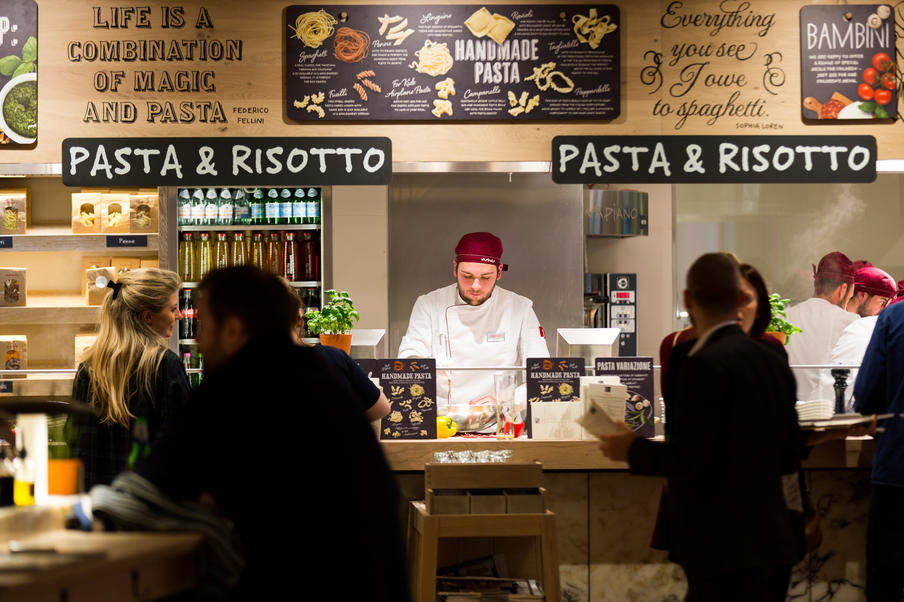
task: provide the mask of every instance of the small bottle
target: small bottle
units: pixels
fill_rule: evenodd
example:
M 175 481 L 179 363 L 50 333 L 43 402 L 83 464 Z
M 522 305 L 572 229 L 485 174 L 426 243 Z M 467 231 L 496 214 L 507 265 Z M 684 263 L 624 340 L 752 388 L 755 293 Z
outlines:
M 319 255 L 316 238 L 312 232 L 304 232 L 302 235 L 302 241 L 300 247 L 300 251 L 302 270 L 302 279 L 306 281 L 315 281 L 319 280 Z
M 209 272 L 213 264 L 213 248 L 209 233 L 207 232 L 200 232 L 200 241 L 198 247 L 198 275 L 199 279 L 203 279 L 205 275 Z
M 20 450 L 19 455 L 14 461 L 14 486 L 13 491 L 15 506 L 27 506 L 34 505 L 35 474 L 34 467 L 32 460 L 27 457 L 27 452 L 24 448 Z
M 191 352 L 185 352 L 182 354 L 183 366 L 186 371 L 186 375 L 191 379 L 191 374 L 190 376 L 189 370 L 192 368 L 191 363 Z
M 270 232 L 267 248 L 268 262 L 270 271 L 279 276 L 285 276 L 284 270 L 283 257 L 283 245 L 278 232 Z
M 217 269 L 229 267 L 230 255 L 229 243 L 225 232 L 218 232 L 216 235 L 216 240 L 214 246 L 214 262 L 213 267 Z
M 198 372 L 195 376 L 194 382 L 195 386 L 200 385 L 203 379 L 203 369 L 204 369 L 203 354 L 199 352 L 198 355 L 198 369 L 202 371 L 202 372 Z
M 180 312 L 183 316 L 179 321 L 179 339 L 193 339 L 195 334 L 194 331 L 194 310 L 191 289 L 183 289 L 180 298 Z
M 179 275 L 182 280 L 188 282 L 197 281 L 195 246 L 192 232 L 183 232 L 179 245 L 178 253 L 179 255 Z
M 280 195 L 279 224 L 287 224 L 292 223 L 293 194 L 289 188 L 284 188 L 280 190 Z
M 253 192 L 250 206 L 251 224 L 256 225 L 261 225 L 265 223 L 265 195 L 263 189 L 257 187 Z
M 299 188 L 294 191 L 292 206 L 292 215 L 291 224 L 301 224 L 305 223 L 307 205 L 305 189 Z
M 268 265 L 266 248 L 264 242 L 262 232 L 254 232 L 252 236 L 251 251 L 251 264 L 261 270 L 268 270 Z
M 265 223 L 271 225 L 275 225 L 279 223 L 279 208 L 280 202 L 279 193 L 276 188 L 271 188 L 267 191 L 265 203 Z
M 288 231 L 285 235 L 285 240 L 283 248 L 283 254 L 284 276 L 290 281 L 298 281 L 300 276 L 299 255 L 298 244 L 295 238 L 295 233 Z
M 321 192 L 319 188 L 309 188 L 308 193 L 307 220 L 306 223 L 315 224 L 321 224 Z
M 217 223 L 219 208 L 219 198 L 215 188 L 209 188 L 205 195 L 205 212 L 203 225 L 216 225 Z
M 225 226 L 232 225 L 234 209 L 232 194 L 228 188 L 222 188 L 219 194 L 217 225 Z
M 244 189 L 238 187 L 233 194 L 233 225 L 248 225 L 251 223 L 249 201 Z
M 191 215 L 191 225 L 203 225 L 205 212 L 205 197 L 204 192 L 200 189 L 195 189 L 192 194 Z
M 191 195 L 188 189 L 183 188 L 179 189 L 178 198 L 178 225 L 181 226 L 193 225 L 191 212 L 192 208 L 192 202 Z
M 14 490 L 15 472 L 12 460 L 10 458 L 11 451 L 8 443 L 4 440 L 0 440 L 0 472 L 0 507 L 10 506 L 14 505 Z
M 241 232 L 235 232 L 231 248 L 231 266 L 239 266 L 247 264 L 247 255 L 244 234 Z

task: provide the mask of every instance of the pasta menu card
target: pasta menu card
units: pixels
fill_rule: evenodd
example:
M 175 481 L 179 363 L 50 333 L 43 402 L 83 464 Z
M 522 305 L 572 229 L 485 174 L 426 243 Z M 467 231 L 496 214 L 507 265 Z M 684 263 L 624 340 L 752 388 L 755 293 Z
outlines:
M 640 436 L 650 438 L 655 435 L 653 357 L 606 357 L 604 358 L 595 358 L 595 375 L 600 376 L 611 375 L 619 377 L 621 383 L 627 387 L 627 397 L 625 403 L 625 422 Z
M 376 359 L 376 372 L 379 376 L 381 385 L 389 401 L 390 414 L 381 419 L 380 432 L 380 439 L 435 439 L 437 412 L 436 403 L 435 358 L 408 358 L 406 359 Z
M 355 120 L 406 121 L 455 121 L 498 120 L 511 121 L 615 119 L 620 114 L 620 14 L 618 6 L 602 4 L 500 5 L 304 5 L 289 6 L 286 10 L 286 108 L 289 119 L 306 122 Z

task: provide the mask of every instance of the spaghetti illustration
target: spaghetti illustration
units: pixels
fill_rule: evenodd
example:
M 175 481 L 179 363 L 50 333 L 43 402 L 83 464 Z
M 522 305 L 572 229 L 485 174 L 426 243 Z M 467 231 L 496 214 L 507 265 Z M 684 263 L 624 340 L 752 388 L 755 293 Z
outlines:
M 320 9 L 319 11 L 314 11 L 303 13 L 297 17 L 295 27 L 289 26 L 293 29 L 296 38 L 303 42 L 306 47 L 313 48 L 319 48 L 325 40 L 333 34 L 334 30 L 334 25 L 338 23 L 335 18 L 324 10 Z

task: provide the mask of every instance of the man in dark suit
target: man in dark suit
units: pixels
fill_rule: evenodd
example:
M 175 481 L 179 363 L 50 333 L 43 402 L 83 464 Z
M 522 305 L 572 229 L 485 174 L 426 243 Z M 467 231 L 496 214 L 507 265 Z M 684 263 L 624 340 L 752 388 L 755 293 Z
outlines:
M 792 496 L 786 501 L 782 477 L 799 469 L 800 437 L 795 410 L 795 381 L 786 361 L 762 343 L 744 334 L 737 323 L 740 288 L 738 269 L 721 253 L 702 255 L 689 269 L 684 301 L 700 336 L 691 346 L 675 375 L 668 443 L 661 443 L 639 438 L 624 424 L 620 433 L 601 436 L 601 449 L 611 459 L 628 462 L 633 473 L 668 476 L 668 525 L 672 558 L 683 566 L 688 580 L 688 601 L 730 600 L 735 601 L 774 600 L 776 574 L 785 575 L 796 556 L 794 536 L 788 510 Z

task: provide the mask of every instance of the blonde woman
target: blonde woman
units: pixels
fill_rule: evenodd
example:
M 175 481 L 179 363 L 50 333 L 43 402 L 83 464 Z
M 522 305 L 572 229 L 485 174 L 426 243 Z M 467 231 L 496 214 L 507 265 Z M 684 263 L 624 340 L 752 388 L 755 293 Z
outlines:
M 78 418 L 78 436 L 75 448 L 76 456 L 83 460 L 86 490 L 97 484 L 109 484 L 116 475 L 127 468 L 144 450 L 166 423 L 184 407 L 190 396 L 190 384 L 178 356 L 167 348 L 167 341 L 181 315 L 178 304 L 181 281 L 175 272 L 157 269 L 140 269 L 122 273 L 116 281 L 106 285 L 113 290 L 105 299 L 100 310 L 100 323 L 97 341 L 86 351 L 73 384 L 73 398 L 91 404 L 97 415 Z

